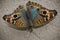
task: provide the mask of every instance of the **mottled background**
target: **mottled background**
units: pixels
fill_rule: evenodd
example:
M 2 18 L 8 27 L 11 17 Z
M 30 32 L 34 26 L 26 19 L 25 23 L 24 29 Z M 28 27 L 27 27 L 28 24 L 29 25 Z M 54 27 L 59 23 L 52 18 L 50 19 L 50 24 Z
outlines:
M 19 5 L 24 5 L 25 6 L 25 4 L 30 0 L 0 0 L 0 40 L 60 40 L 60 1 L 58 0 L 32 0 L 30 1 L 36 2 L 40 4 L 44 7 L 48 9 L 53 9 L 57 10 L 58 14 L 55 19 L 50 22 L 46 25 L 40 28 L 34 29 L 35 30 L 31 33 L 27 32 L 29 31 L 24 31 L 18 30 L 8 27 L 9 25 L 2 19 L 3 15 L 7 14 L 11 14 Z M 25 8 L 26 8 L 27 7 L 25 7 Z

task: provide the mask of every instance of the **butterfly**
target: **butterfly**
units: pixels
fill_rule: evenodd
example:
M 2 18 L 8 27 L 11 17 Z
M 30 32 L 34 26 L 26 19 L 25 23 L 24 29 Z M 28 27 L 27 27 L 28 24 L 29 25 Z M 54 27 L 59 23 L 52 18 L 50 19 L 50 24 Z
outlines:
M 43 7 L 41 5 L 34 2 L 28 1 L 30 2 L 26 3 L 26 6 L 27 10 L 24 10 L 26 9 L 22 6 L 20 5 L 17 9 L 16 7 L 16 11 L 15 9 L 13 13 L 12 11 L 12 13 L 8 15 L 4 15 L 3 18 L 4 20 L 11 24 L 16 25 L 19 29 L 24 30 L 24 29 L 27 30 L 27 29 L 32 31 L 34 29 L 32 28 L 37 28 L 49 22 L 51 21 L 49 20 L 51 20 L 57 15 L 57 11 L 55 10 L 50 10 Z

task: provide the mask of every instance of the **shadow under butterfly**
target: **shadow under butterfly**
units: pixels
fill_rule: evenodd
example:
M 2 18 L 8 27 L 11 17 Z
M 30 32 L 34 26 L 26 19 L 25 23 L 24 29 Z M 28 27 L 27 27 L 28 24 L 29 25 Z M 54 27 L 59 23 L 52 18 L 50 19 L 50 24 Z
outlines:
M 34 2 L 30 2 L 30 0 L 26 5 L 27 10 L 25 10 L 23 6 L 19 6 L 13 13 L 12 11 L 12 14 L 2 16 L 4 17 L 2 18 L 10 24 L 15 26 L 9 26 L 14 28 L 16 29 L 23 30 L 29 30 L 31 33 L 33 30 L 33 28 L 37 28 L 42 26 L 48 23 L 53 19 L 54 19 L 57 14 L 57 11 L 55 10 L 50 10 L 43 7 L 41 5 Z

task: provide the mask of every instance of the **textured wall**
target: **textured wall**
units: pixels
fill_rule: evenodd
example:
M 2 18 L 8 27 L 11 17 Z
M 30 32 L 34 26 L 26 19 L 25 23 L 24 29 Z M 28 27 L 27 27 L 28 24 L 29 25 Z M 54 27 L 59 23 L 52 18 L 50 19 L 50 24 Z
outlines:
M 56 9 L 58 13 L 58 16 L 57 14 L 56 18 L 46 25 L 40 28 L 34 29 L 35 30 L 31 33 L 27 32 L 29 31 L 24 31 L 18 30 L 8 27 L 9 25 L 2 19 L 3 15 L 7 14 L 11 14 L 19 5 L 25 5 L 27 1 L 28 3 L 28 0 L 27 0 L 0 0 L 0 40 L 60 40 L 60 20 L 59 22 L 60 18 L 60 1 L 58 0 L 30 0 L 36 2 L 49 9 Z

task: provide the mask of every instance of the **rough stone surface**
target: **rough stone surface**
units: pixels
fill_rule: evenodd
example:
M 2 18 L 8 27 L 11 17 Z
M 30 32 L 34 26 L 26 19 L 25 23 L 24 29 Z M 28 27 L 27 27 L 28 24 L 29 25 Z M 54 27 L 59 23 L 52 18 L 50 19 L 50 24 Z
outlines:
M 49 8 L 47 9 L 52 9 L 53 11 L 53 9 L 57 10 L 58 14 L 55 19 L 50 22 L 46 25 L 40 28 L 34 29 L 35 30 L 31 33 L 27 32 L 29 31 L 24 31 L 18 30 L 8 27 L 9 25 L 2 19 L 3 15 L 7 14 L 11 14 L 19 5 L 24 5 L 25 6 L 25 4 L 30 0 L 0 0 L 0 40 L 60 40 L 60 1 L 58 0 L 32 0 L 30 1 L 36 2 L 40 4 L 44 7 Z M 25 8 L 26 8 L 27 7 L 25 7 Z

